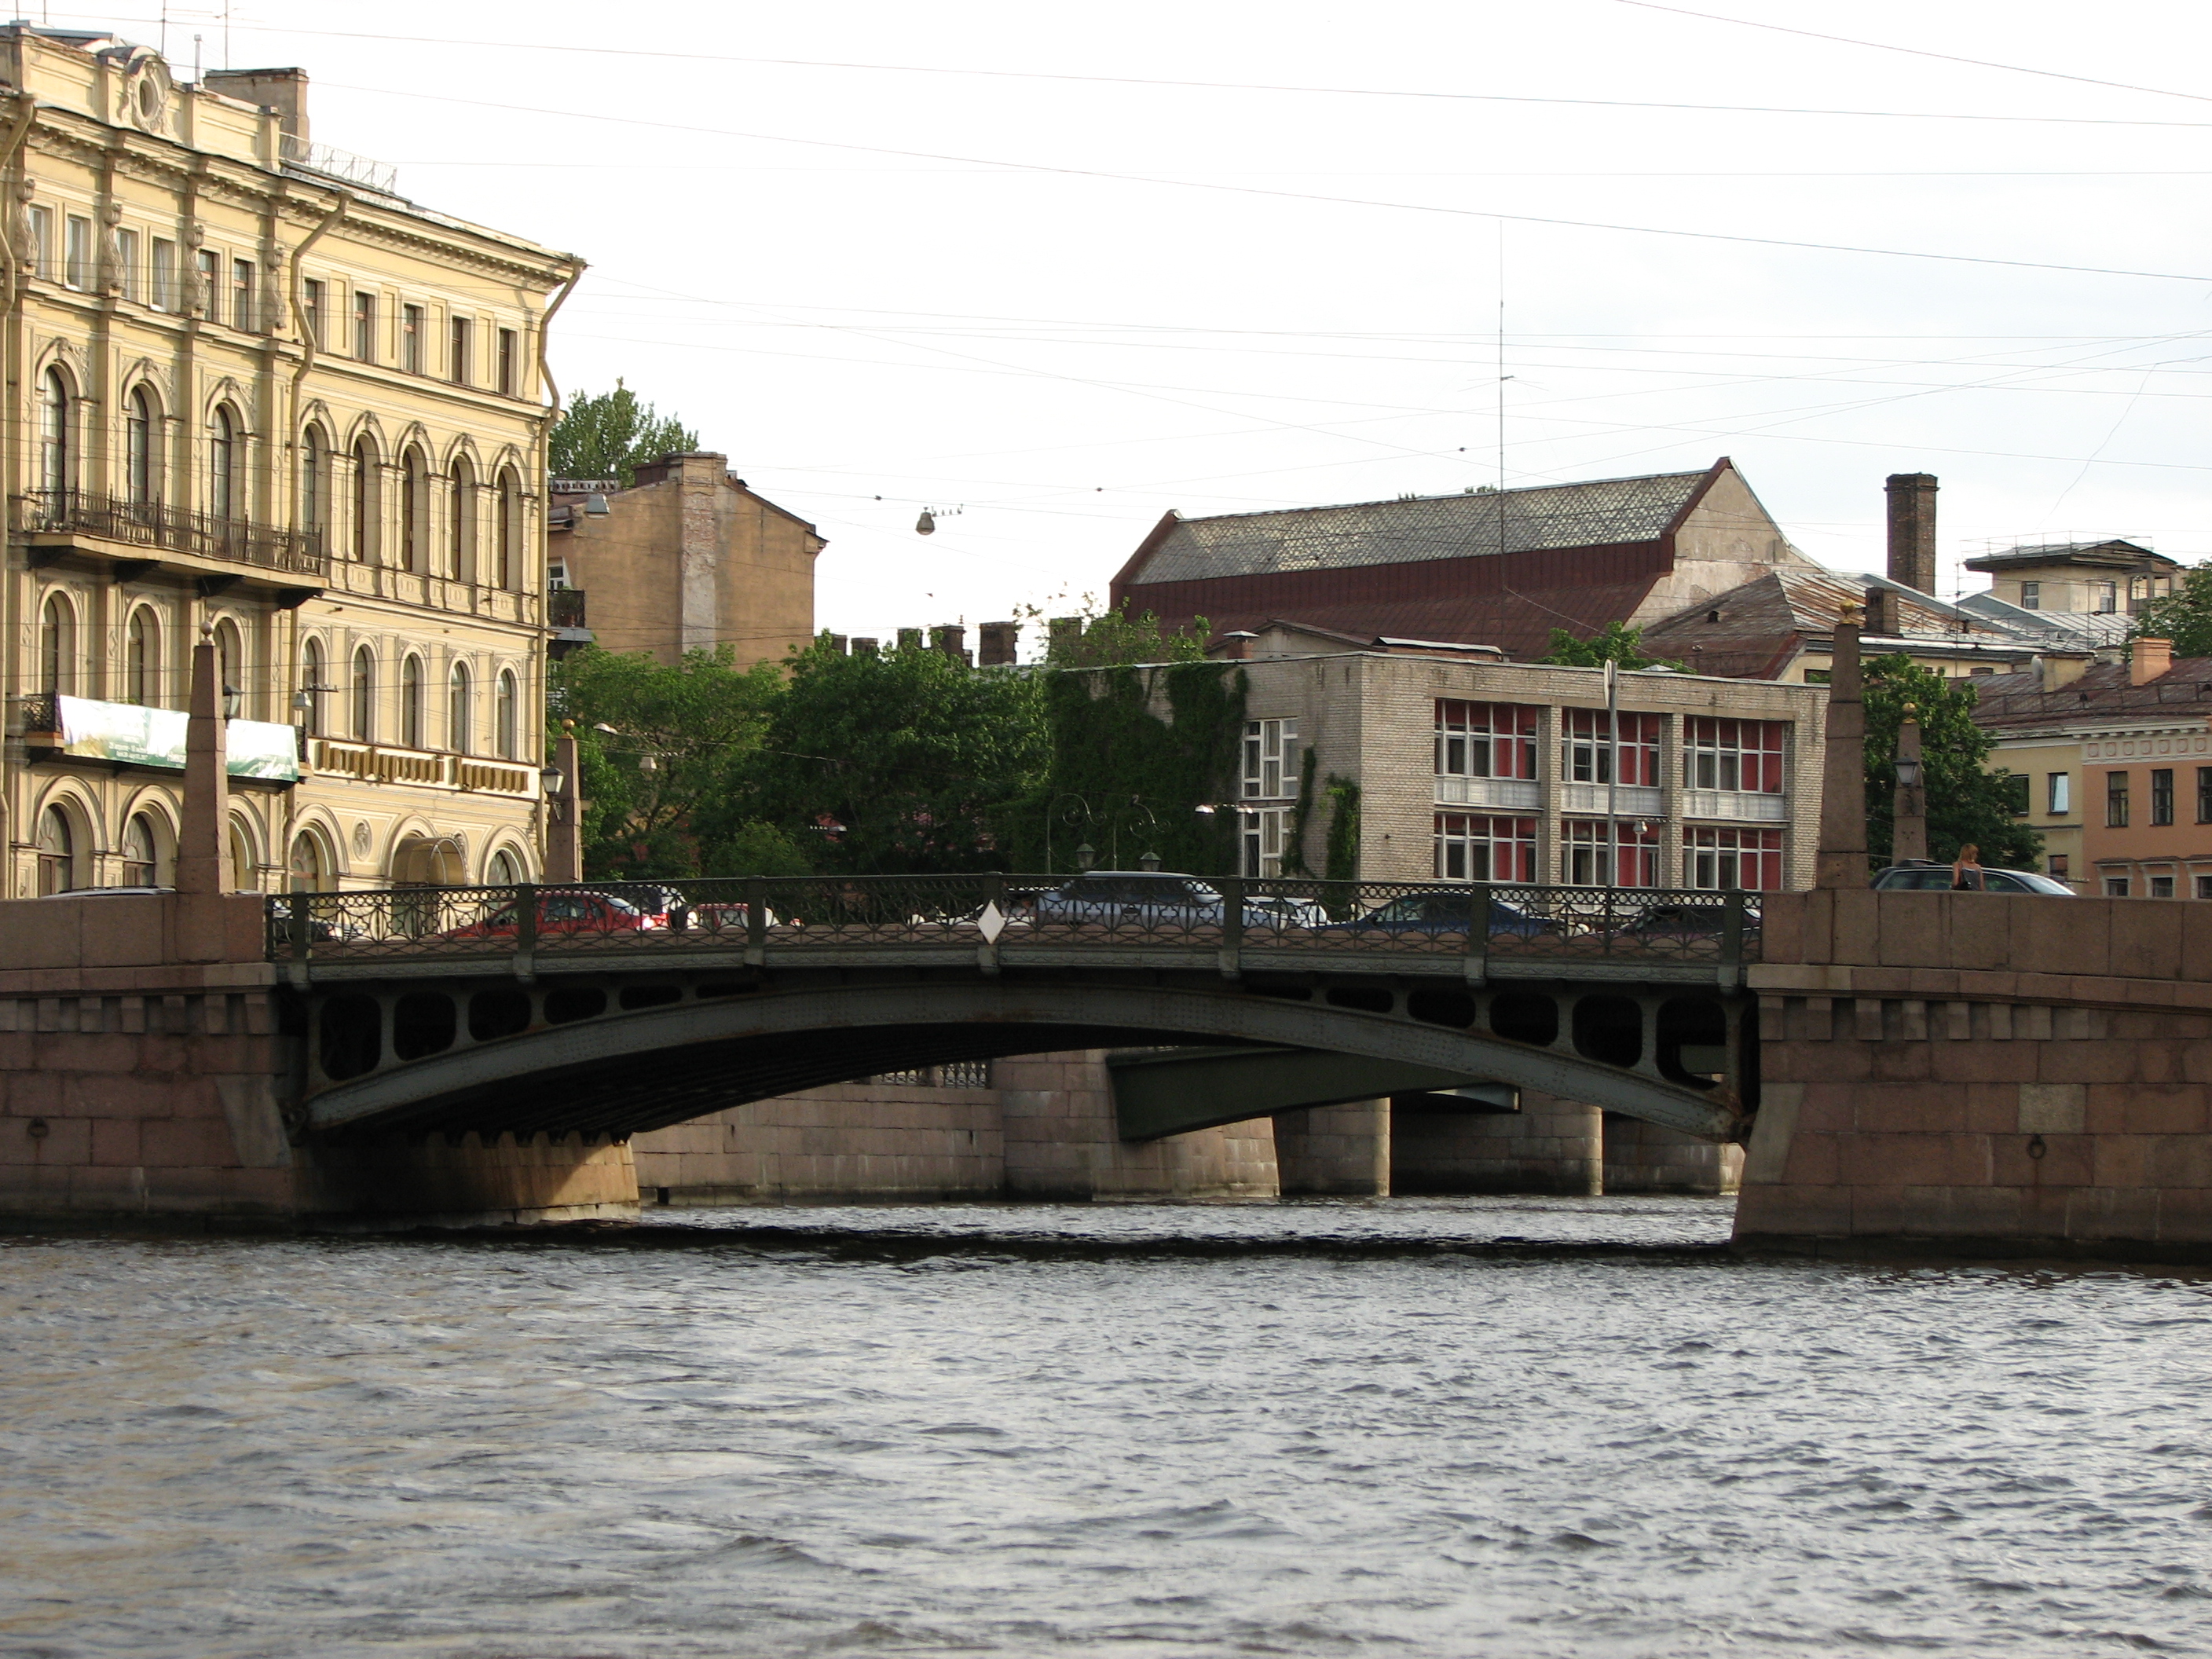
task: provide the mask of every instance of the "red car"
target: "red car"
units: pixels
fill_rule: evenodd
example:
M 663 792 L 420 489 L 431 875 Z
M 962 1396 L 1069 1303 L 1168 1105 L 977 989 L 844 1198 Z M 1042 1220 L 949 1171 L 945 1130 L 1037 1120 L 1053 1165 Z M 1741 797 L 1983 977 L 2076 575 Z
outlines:
M 666 920 L 649 915 L 623 899 L 600 893 L 563 890 L 541 890 L 537 896 L 537 931 L 538 936 L 613 935 L 666 928 Z M 518 935 L 520 915 L 520 902 L 510 902 L 478 921 L 441 933 L 446 939 L 514 939 Z

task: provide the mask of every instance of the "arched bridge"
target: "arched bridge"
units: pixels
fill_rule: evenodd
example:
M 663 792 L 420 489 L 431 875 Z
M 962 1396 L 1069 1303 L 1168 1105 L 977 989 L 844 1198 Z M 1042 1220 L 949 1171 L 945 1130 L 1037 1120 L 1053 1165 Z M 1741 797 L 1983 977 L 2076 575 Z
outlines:
M 1082 1048 L 1249 1045 L 1273 1057 L 1287 1048 L 1371 1063 L 1376 1091 L 1477 1079 L 1540 1089 L 1713 1139 L 1740 1139 L 1756 1100 L 1743 965 L 1758 953 L 1758 909 L 1738 892 L 1220 879 L 1097 875 L 1079 878 L 975 876 L 616 884 L 295 895 L 269 902 L 269 951 L 288 975 L 304 1058 L 293 1127 L 317 1139 L 400 1131 L 622 1137 L 805 1087 L 947 1061 Z M 1215 1098 L 1121 1103 L 1123 1133 L 1154 1137 L 1255 1115 L 1251 1103 L 1223 1088 Z

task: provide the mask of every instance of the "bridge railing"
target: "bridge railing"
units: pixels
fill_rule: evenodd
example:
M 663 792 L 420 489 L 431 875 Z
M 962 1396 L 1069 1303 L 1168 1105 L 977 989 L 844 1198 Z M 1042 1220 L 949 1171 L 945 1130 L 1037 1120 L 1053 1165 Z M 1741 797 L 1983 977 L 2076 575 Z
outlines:
M 267 905 L 270 959 L 328 965 L 513 957 L 525 969 L 578 958 L 729 956 L 750 963 L 923 959 L 1065 965 L 1097 958 L 1170 966 L 1204 960 L 1258 969 L 1311 965 L 1348 956 L 1438 972 L 1556 961 L 1734 967 L 1758 955 L 1759 895 L 1704 890 L 1461 884 L 1192 878 L 1152 873 L 1072 878 L 1012 874 L 604 882 L 472 888 L 423 887 L 276 896 Z

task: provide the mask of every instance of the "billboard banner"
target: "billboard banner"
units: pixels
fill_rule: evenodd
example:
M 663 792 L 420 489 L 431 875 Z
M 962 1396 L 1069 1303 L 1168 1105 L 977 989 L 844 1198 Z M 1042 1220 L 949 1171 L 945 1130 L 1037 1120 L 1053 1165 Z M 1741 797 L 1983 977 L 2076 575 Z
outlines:
M 182 770 L 185 764 L 189 716 L 184 712 L 60 696 L 55 699 L 62 740 L 59 752 L 74 757 Z M 295 783 L 299 778 L 296 738 L 290 725 L 234 720 L 227 723 L 227 771 L 231 776 Z

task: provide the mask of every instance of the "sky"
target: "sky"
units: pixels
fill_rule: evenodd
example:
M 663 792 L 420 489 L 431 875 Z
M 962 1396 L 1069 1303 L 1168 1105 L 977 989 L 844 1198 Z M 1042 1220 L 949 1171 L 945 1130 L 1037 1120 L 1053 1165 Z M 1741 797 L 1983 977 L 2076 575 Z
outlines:
M 1799 547 L 1838 569 L 1881 568 L 1883 477 L 1898 471 L 1938 474 L 1944 593 L 1986 586 L 1957 561 L 2012 542 L 2129 534 L 2188 562 L 2212 556 L 2212 448 L 2203 441 L 2212 340 L 2212 254 L 2203 234 L 2212 161 L 2212 9 L 2163 0 L 2057 3 L 1588 0 L 1238 3 L 712 5 L 302 4 L 167 13 L 171 62 L 306 69 L 315 140 L 393 164 L 414 200 L 580 255 L 592 268 L 556 323 L 550 363 L 565 390 L 631 389 L 687 423 L 759 492 L 818 526 L 817 623 L 846 635 L 1079 609 L 1169 509 L 1191 516 L 1699 468 L 1729 454 Z M 159 11 L 127 0 L 120 11 L 36 14 L 162 45 Z

